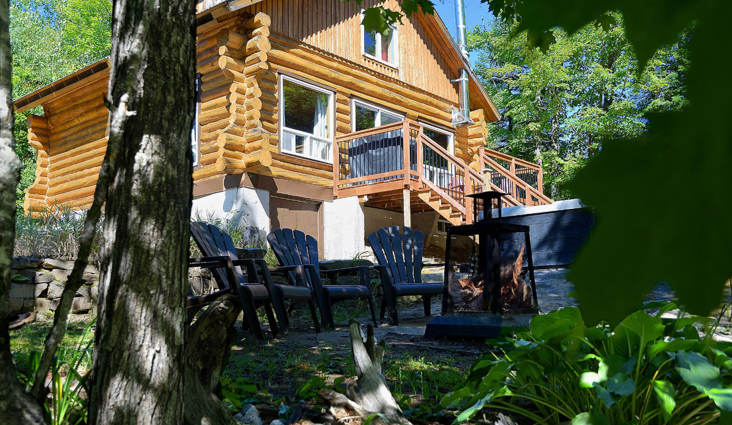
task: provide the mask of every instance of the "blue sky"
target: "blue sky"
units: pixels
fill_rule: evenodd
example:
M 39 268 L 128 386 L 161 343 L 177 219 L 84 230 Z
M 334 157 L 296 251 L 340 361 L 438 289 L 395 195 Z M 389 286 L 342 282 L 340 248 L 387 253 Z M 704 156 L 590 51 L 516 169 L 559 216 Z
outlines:
M 469 31 L 476 26 L 484 23 L 488 24 L 494 19 L 493 15 L 489 12 L 488 5 L 480 2 L 480 0 L 464 0 L 466 12 L 467 27 Z M 457 40 L 456 33 L 457 29 L 456 25 L 455 6 L 455 0 L 434 0 L 435 8 L 453 37 Z M 471 57 L 471 63 L 476 59 Z

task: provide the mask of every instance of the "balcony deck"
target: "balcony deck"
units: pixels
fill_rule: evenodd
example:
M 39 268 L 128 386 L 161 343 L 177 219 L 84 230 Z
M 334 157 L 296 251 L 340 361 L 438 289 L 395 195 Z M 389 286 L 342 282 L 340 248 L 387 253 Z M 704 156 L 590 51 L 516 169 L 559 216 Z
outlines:
M 434 210 L 454 224 L 472 221 L 472 199 L 465 196 L 486 190 L 499 190 L 508 194 L 506 198 L 508 205 L 536 205 L 551 203 L 550 199 L 543 195 L 541 187 L 542 175 L 541 166 L 494 151 L 481 148 L 480 157 L 480 171 L 475 170 L 425 135 L 420 125 L 408 120 L 371 129 L 351 133 L 337 138 L 334 147 L 334 196 L 339 197 L 358 196 L 364 198 L 367 205 L 400 211 L 406 206 L 415 212 Z

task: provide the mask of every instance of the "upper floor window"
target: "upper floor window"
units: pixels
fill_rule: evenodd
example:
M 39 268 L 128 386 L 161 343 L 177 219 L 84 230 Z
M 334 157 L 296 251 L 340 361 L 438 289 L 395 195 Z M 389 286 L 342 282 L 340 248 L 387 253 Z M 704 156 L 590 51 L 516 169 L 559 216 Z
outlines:
M 281 105 L 281 151 L 322 161 L 332 161 L 333 119 L 333 92 L 321 88 L 283 75 L 280 81 Z
M 366 32 L 363 25 L 361 26 L 362 40 L 362 53 L 363 55 L 382 62 L 394 67 L 398 67 L 398 32 L 396 27 L 390 27 L 387 32 L 383 34 L 376 32 Z
M 377 127 L 389 124 L 391 123 L 403 121 L 403 117 L 395 113 L 386 110 L 382 108 L 359 101 L 354 100 L 352 109 L 354 112 L 353 117 L 353 127 L 354 131 L 358 131 Z
M 193 158 L 193 166 L 197 166 L 198 162 L 199 150 L 198 148 L 200 135 L 199 114 L 201 99 L 201 74 L 196 74 L 195 79 L 195 100 L 194 119 L 191 131 L 191 143 Z

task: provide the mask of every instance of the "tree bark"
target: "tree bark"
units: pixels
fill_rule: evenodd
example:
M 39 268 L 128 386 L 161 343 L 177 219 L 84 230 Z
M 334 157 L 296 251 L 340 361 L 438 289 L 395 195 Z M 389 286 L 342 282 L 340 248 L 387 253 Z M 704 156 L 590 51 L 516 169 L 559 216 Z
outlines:
M 218 424 L 216 425 L 235 424 L 233 417 L 213 393 L 219 383 L 221 373 L 227 363 L 230 347 L 236 334 L 233 326 L 241 310 L 237 298 L 233 295 L 220 298 L 207 308 L 191 326 L 186 335 L 185 402 L 185 425 Z
M 114 4 L 113 43 L 109 92 L 110 116 L 109 148 L 114 149 L 109 161 L 111 177 L 105 209 L 104 244 L 101 250 L 100 296 L 89 402 L 90 424 L 178 424 L 183 422 L 184 398 L 184 369 L 185 297 L 188 286 L 187 268 L 192 181 L 192 155 L 189 141 L 193 115 L 195 39 L 194 1 L 176 1 L 116 0 Z
M 351 411 L 365 420 L 375 415 L 375 421 L 397 425 L 411 425 L 410 421 L 405 417 L 401 409 L 388 388 L 382 371 L 382 367 L 385 345 L 382 340 L 377 346 L 372 325 L 367 326 L 367 337 L 365 341 L 362 336 L 360 323 L 352 320 L 349 327 L 353 359 L 357 375 L 357 381 L 347 387 L 347 396 L 331 390 L 323 390 L 320 395 L 334 407 L 345 408 Z
M 9 294 L 11 283 L 11 266 L 14 247 L 16 208 L 16 189 L 20 173 L 21 164 L 16 154 L 12 128 L 13 122 L 11 71 L 11 55 L 9 33 L 9 0 L 0 0 L 0 384 L 0 423 L 9 425 L 20 424 L 33 424 L 46 423 L 41 406 L 25 393 L 17 377 L 10 350 L 10 341 L 8 328 Z

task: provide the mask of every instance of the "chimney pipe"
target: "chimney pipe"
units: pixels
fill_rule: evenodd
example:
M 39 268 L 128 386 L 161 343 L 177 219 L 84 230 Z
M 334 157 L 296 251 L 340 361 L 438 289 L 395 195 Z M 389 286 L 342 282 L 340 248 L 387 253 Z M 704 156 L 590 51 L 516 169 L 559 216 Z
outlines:
M 455 81 L 459 82 L 459 102 L 460 108 L 458 112 L 453 114 L 453 125 L 460 126 L 471 124 L 469 102 L 468 73 L 466 68 L 462 68 L 459 79 Z M 465 59 L 469 61 L 467 49 L 464 0 L 455 0 L 458 43 L 459 50 Z

